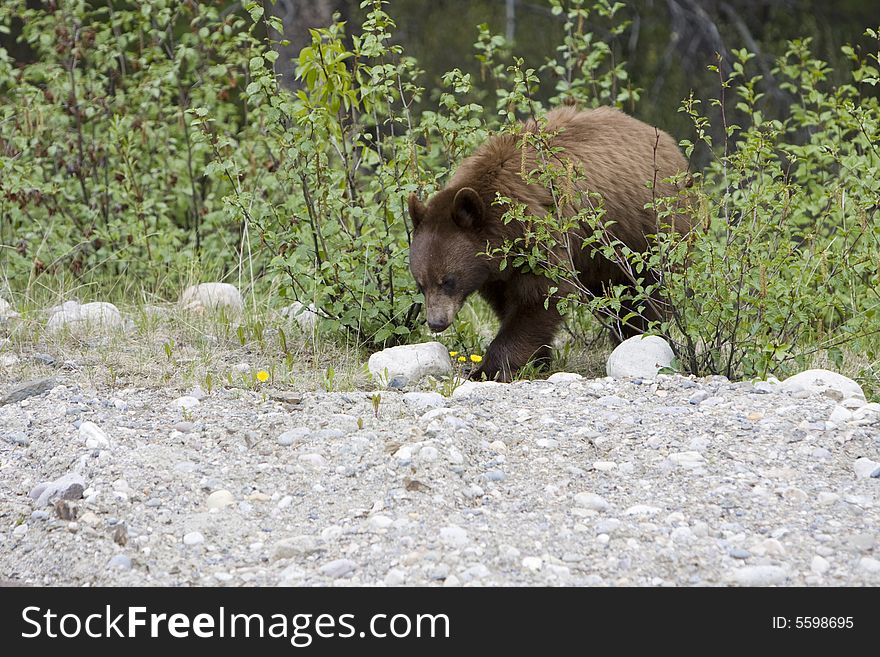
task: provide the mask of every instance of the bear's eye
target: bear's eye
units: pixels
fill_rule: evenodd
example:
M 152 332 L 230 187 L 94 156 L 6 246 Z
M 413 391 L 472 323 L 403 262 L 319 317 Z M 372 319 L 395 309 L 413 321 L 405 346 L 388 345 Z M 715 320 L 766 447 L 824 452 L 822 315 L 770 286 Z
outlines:
M 447 277 L 442 280 L 440 285 L 443 290 L 448 293 L 454 291 L 456 282 L 453 277 Z

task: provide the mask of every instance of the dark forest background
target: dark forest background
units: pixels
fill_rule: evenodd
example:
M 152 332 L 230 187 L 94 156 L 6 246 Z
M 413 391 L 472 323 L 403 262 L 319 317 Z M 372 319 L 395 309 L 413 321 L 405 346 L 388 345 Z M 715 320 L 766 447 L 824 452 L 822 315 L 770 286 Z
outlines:
M 718 77 L 706 69 L 719 53 L 727 63 L 732 49 L 745 48 L 756 53 L 770 112 L 783 109 L 787 97 L 777 87 L 771 69 L 790 38 L 811 38 L 813 54 L 828 63 L 837 76 L 848 76 L 849 67 L 840 47 L 846 43 L 868 45 L 863 29 L 880 21 L 880 3 L 876 0 L 638 0 L 628 2 L 620 15 L 632 23 L 619 39 L 598 32 L 596 37 L 613 43 L 618 58 L 626 61 L 632 81 L 643 90 L 642 100 L 631 111 L 644 120 L 662 126 L 678 136 L 690 129 L 690 120 L 676 110 L 692 89 L 698 99 L 717 95 Z M 527 65 L 538 66 L 551 56 L 563 37 L 563 17 L 553 15 L 548 5 L 540 0 L 391 0 L 386 7 L 398 23 L 395 38 L 409 55 L 415 57 L 425 72 L 424 87 L 439 88 L 442 74 L 454 68 L 479 76 L 479 64 L 473 56 L 478 24 L 487 24 L 492 33 L 504 35 L 512 45 L 511 55 L 523 57 Z M 276 47 L 282 52 L 277 65 L 287 86 L 295 87 L 294 73 L 298 52 L 310 42 L 309 28 L 330 25 L 335 13 L 355 29 L 366 15 L 358 0 L 262 0 L 267 12 L 281 18 L 289 45 Z M 0 44 L 21 64 L 34 60 L 26 44 L 19 43 L 16 27 L 8 34 L 0 34 Z M 223 6 L 223 13 L 245 13 L 242 2 L 211 2 Z M 28 6 L 36 7 L 60 3 L 64 0 L 28 0 Z M 113 2 L 114 6 L 127 6 L 135 3 Z M 552 95 L 548 84 L 544 95 Z

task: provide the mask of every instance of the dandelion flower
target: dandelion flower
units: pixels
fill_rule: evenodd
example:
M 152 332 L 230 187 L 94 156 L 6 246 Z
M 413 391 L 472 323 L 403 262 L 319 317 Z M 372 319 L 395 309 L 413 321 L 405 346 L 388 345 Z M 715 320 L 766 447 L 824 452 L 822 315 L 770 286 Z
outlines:
M 483 359 L 481 355 L 477 355 L 475 354 L 470 356 L 470 358 L 471 362 L 476 363 L 481 363 Z
M 260 382 L 264 382 L 268 380 L 269 378 L 269 374 L 266 370 L 261 370 L 257 372 L 256 377 Z
M 459 355 L 457 351 L 450 351 L 449 353 L 450 357 L 454 358 Z
M 459 356 L 457 360 L 460 362 L 466 362 L 467 359 L 463 356 Z

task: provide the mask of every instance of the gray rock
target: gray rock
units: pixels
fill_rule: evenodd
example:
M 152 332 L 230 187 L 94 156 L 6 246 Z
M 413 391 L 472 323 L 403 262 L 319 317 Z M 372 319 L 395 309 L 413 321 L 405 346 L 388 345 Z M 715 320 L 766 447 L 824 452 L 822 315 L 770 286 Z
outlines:
M 403 394 L 403 401 L 415 410 L 421 412 L 433 408 L 437 408 L 446 406 L 446 398 L 438 393 L 432 392 L 411 392 Z
M 43 394 L 54 388 L 58 383 L 54 376 L 40 379 L 26 381 L 10 388 L 0 401 L 0 406 L 8 404 L 20 402 L 31 397 Z
M 193 546 L 201 544 L 205 542 L 205 537 L 200 532 L 196 531 L 186 533 L 183 537 L 183 543 L 188 546 Z
M 452 525 L 440 529 L 440 540 L 448 546 L 456 548 L 460 548 L 466 545 L 469 540 L 466 530 L 458 526 Z
M 310 429 L 303 427 L 300 427 L 288 430 L 279 435 L 277 439 L 278 444 L 284 446 L 288 446 L 300 443 L 306 440 L 311 433 Z
M 702 402 L 706 400 L 710 397 L 710 393 L 704 390 L 701 390 L 696 392 L 689 397 L 688 402 L 693 405 L 698 405 Z
M 297 535 L 299 536 L 289 537 L 278 541 L 273 548 L 272 559 L 276 560 L 307 556 L 322 551 L 321 545 L 319 541 L 316 537 L 309 535 Z
M 594 493 L 588 492 L 583 492 L 575 495 L 574 499 L 576 506 L 600 512 L 605 511 L 610 507 L 609 503 L 602 497 Z
M 85 480 L 79 473 L 68 473 L 54 481 L 41 483 L 30 491 L 29 495 L 35 502 L 35 506 L 39 508 L 51 504 L 60 499 L 67 500 L 74 500 L 81 499 L 85 488 Z
M 747 559 L 753 555 L 747 550 L 739 548 L 733 548 L 729 550 L 729 556 L 735 559 Z
M 132 562 L 130 558 L 123 554 L 117 554 L 110 559 L 107 565 L 107 569 L 130 570 L 132 567 Z
M 640 336 L 630 337 L 617 346 L 609 357 L 606 366 L 607 375 L 614 378 L 637 377 L 643 379 L 654 379 L 661 369 L 670 367 L 674 358 L 674 354 L 670 346 L 664 339 L 657 336 Z
M 370 356 L 368 363 L 368 368 L 374 380 L 382 384 L 400 376 L 404 377 L 411 383 L 416 383 L 424 377 L 430 375 L 442 377 L 452 374 L 452 363 L 448 352 L 445 346 L 437 341 L 419 344 L 393 347 L 375 353 Z
M 357 568 L 357 564 L 351 560 L 342 558 L 332 561 L 321 566 L 320 569 L 321 574 L 333 578 L 340 578 L 349 575 Z
M 29 440 L 24 432 L 17 431 L 9 434 L 4 434 L 3 439 L 7 442 L 14 445 L 26 447 L 29 445 Z

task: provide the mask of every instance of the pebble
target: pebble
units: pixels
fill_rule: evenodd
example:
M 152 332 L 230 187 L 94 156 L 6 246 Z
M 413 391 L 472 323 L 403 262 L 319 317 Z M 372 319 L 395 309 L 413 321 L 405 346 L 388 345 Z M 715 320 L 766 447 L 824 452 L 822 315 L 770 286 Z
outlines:
M 811 561 L 811 571 L 818 575 L 824 575 L 830 568 L 830 564 L 828 560 L 819 555 L 815 555 Z
M 186 411 L 192 410 L 200 404 L 199 399 L 193 396 L 185 395 L 174 400 L 171 405 L 175 408 Z
M 0 407 L 8 404 L 17 403 L 36 396 L 41 395 L 53 389 L 58 383 L 54 377 L 48 377 L 39 379 L 26 381 L 9 388 L 5 394 L 0 400 Z
M 96 449 L 109 448 L 110 442 L 106 432 L 94 423 L 89 421 L 84 421 L 79 428 L 79 437 L 85 444 L 87 448 Z
M 522 561 L 522 567 L 533 572 L 537 572 L 541 570 L 543 565 L 543 560 L 539 557 L 525 557 Z
M 352 573 L 357 567 L 356 563 L 352 560 L 343 558 L 332 561 L 321 566 L 320 569 L 321 574 L 333 578 L 339 578 L 344 577 Z
M 303 427 L 299 427 L 285 431 L 278 436 L 277 443 L 283 446 L 290 446 L 305 441 L 311 433 L 310 429 Z
M 872 574 L 880 574 L 880 560 L 870 557 L 862 557 L 859 562 L 860 569 Z
M 743 586 L 766 586 L 779 585 L 784 584 L 788 577 L 786 569 L 780 566 L 764 565 L 757 565 L 753 566 L 746 566 L 733 570 L 730 576 L 732 580 L 736 583 Z
M 183 543 L 188 546 L 192 546 L 204 543 L 205 537 L 201 533 L 197 531 L 193 531 L 188 533 L 183 536 Z
M 735 559 L 748 559 L 753 555 L 747 550 L 738 548 L 734 548 L 728 551 L 729 556 Z
M 580 507 L 600 512 L 607 510 L 610 506 L 606 499 L 594 493 L 588 492 L 583 492 L 575 495 L 574 498 L 575 504 Z
M 108 569 L 129 570 L 132 568 L 132 562 L 130 558 L 123 554 L 116 554 L 108 562 L 107 567 Z
M 458 526 L 452 525 L 440 529 L 440 540 L 447 545 L 451 547 L 458 548 L 465 546 L 468 542 L 468 536 L 466 530 Z
M 234 497 L 230 491 L 223 489 L 221 489 L 210 494 L 207 499 L 206 504 L 208 509 L 221 509 L 234 503 Z
M 861 457 L 854 462 L 853 469 L 858 478 L 871 478 L 876 470 L 880 467 L 880 463 L 874 461 L 865 457 Z
M 706 400 L 710 397 L 710 393 L 706 391 L 702 390 L 694 393 L 688 398 L 688 403 L 694 405 L 698 405 L 702 402 Z

